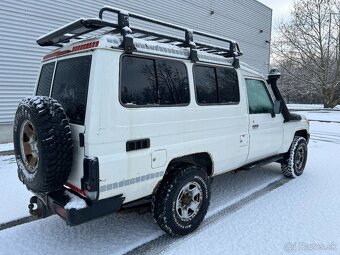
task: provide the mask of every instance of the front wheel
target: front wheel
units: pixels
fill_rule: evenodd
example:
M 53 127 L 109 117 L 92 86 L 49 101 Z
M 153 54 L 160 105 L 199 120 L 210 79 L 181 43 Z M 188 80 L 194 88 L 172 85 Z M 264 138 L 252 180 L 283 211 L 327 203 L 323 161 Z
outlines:
M 167 233 L 173 236 L 182 236 L 193 232 L 202 222 L 207 212 L 210 202 L 210 187 L 207 173 L 204 169 L 194 165 L 186 164 L 181 165 L 175 165 L 170 168 L 160 184 L 153 198 L 152 211 L 155 222 Z
M 295 136 L 289 151 L 287 153 L 281 165 L 281 167 L 283 174 L 287 177 L 294 178 L 300 176 L 303 172 L 306 164 L 307 158 L 307 151 L 308 153 L 306 139 L 303 137 Z

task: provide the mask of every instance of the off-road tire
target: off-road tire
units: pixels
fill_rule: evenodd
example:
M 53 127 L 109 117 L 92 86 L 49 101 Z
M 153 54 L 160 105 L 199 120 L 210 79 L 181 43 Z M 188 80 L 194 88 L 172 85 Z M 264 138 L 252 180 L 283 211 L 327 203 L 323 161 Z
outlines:
M 54 191 L 59 189 L 66 183 L 71 171 L 73 150 L 70 126 L 65 113 L 61 105 L 54 99 L 44 96 L 36 96 L 29 98 L 23 99 L 17 109 L 14 122 L 13 136 L 16 160 L 18 165 L 18 174 L 19 178 L 27 187 L 30 190 L 37 193 L 42 193 Z M 39 157 L 34 170 L 27 168 L 27 159 L 24 163 L 22 149 L 23 145 L 22 131 L 24 123 L 29 123 L 35 132 L 34 136 Z
M 283 173 L 286 177 L 294 178 L 300 176 L 303 172 L 306 164 L 308 151 L 307 148 L 307 143 L 305 137 L 295 136 L 289 150 L 286 154 L 281 164 L 281 169 Z M 297 163 L 296 165 L 298 155 L 297 154 L 300 149 L 301 154 L 301 149 L 303 154 L 303 159 L 301 165 L 301 167 L 297 167 Z
M 207 212 L 210 202 L 210 185 L 207 173 L 204 169 L 198 166 L 190 164 L 177 164 L 170 167 L 153 196 L 152 203 L 152 212 L 154 220 L 159 227 L 171 236 L 181 236 L 189 234 L 199 227 Z M 194 182 L 200 186 L 202 191 L 202 202 L 196 215 L 188 221 L 182 221 L 176 211 L 176 201 L 180 191 L 184 186 L 190 182 Z

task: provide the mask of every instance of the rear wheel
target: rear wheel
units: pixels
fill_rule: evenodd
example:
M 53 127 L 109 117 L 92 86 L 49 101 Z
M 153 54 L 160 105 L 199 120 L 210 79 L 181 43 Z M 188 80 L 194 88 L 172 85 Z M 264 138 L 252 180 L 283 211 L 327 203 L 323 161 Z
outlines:
M 294 178 L 301 175 L 303 172 L 306 164 L 308 151 L 307 148 L 307 143 L 305 138 L 303 137 L 295 136 L 289 151 L 287 153 L 281 165 L 281 168 L 284 175 L 288 177 Z
M 194 165 L 186 164 L 172 166 L 164 177 L 157 190 L 153 198 L 152 211 L 155 222 L 167 233 L 173 236 L 182 236 L 188 234 L 197 229 L 203 220 L 207 212 L 210 202 L 210 187 L 207 173 L 204 169 Z

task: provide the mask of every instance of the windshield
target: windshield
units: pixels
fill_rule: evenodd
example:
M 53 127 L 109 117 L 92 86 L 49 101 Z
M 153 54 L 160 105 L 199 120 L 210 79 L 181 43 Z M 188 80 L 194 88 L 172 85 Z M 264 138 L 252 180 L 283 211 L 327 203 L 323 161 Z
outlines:
M 51 97 L 57 100 L 63 107 L 65 112 L 71 123 L 83 125 L 85 119 L 87 96 L 89 79 L 91 64 L 91 54 L 86 56 L 77 57 L 58 61 L 56 67 L 55 72 L 54 70 L 55 62 L 49 63 L 42 66 L 41 72 L 38 84 L 36 95 L 49 96 L 51 93 Z M 54 72 L 54 78 L 53 75 L 53 70 Z

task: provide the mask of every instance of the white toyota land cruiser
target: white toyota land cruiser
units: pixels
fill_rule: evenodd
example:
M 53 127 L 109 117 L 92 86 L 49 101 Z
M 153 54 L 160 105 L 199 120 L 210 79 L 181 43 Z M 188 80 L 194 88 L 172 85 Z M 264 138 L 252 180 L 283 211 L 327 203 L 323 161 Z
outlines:
M 188 234 L 198 227 L 206 215 L 210 201 L 210 179 L 214 176 L 233 170 L 271 162 L 280 162 L 284 176 L 293 177 L 301 175 L 306 163 L 309 124 L 305 118 L 289 112 L 275 83 L 280 76 L 277 70 L 271 71 L 267 79 L 254 69 L 239 61 L 238 56 L 242 55 L 236 42 L 221 37 L 187 29 L 179 26 L 110 7 L 100 9 L 99 18 L 76 20 L 38 39 L 37 43 L 42 46 L 56 46 L 60 47 L 44 57 L 34 96 L 22 100 L 17 109 L 14 125 L 14 141 L 19 179 L 35 194 L 31 199 L 29 207 L 32 215 L 43 217 L 56 213 L 72 226 L 112 213 L 129 204 L 148 199 L 152 202 L 152 213 L 156 223 L 166 232 L 175 236 Z M 139 28 L 129 24 L 129 18 L 138 19 L 153 26 L 162 26 L 166 32 L 162 33 Z M 118 16 L 117 23 L 103 19 L 103 12 Z M 173 30 L 178 34 L 182 33 L 183 37 L 169 36 L 169 30 Z M 101 30 L 105 31 L 99 35 L 92 35 Z M 81 37 L 90 32 L 88 39 Z M 203 43 L 208 39 L 215 44 Z M 201 41 L 193 40 L 197 36 Z

